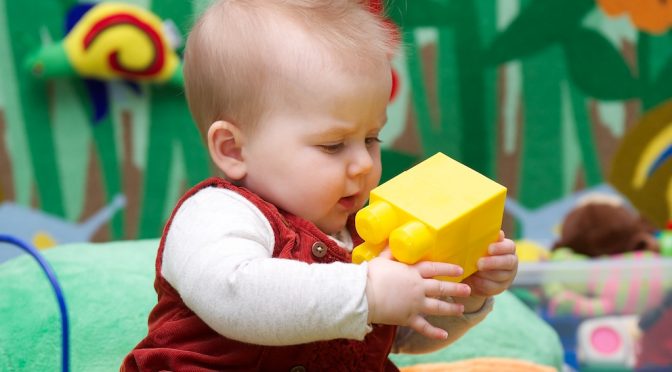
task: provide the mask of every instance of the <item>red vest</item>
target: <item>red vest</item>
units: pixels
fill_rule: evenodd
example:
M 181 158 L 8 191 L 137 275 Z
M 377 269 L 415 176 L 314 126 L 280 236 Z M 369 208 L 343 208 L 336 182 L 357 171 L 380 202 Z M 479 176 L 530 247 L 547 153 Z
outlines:
M 397 369 L 388 358 L 396 332 L 395 326 L 374 325 L 374 330 L 367 335 L 364 341 L 341 339 L 280 347 L 249 344 L 226 338 L 211 329 L 185 305 L 176 291 L 161 275 L 162 256 L 166 237 L 175 213 L 184 201 L 201 189 L 211 186 L 224 188 L 237 192 L 257 206 L 270 222 L 275 238 L 274 257 L 288 258 L 310 263 L 351 262 L 350 253 L 339 247 L 313 224 L 303 219 L 279 210 L 249 191 L 232 185 L 223 179 L 211 178 L 202 182 L 187 192 L 178 203 L 164 230 L 157 255 L 155 289 L 158 295 L 158 302 L 150 314 L 148 335 L 133 349 L 123 362 L 121 371 L 247 371 L 258 370 L 281 371 L 327 371 L 332 370 L 355 371 L 396 371 Z M 356 245 L 361 242 L 350 219 L 349 227 Z

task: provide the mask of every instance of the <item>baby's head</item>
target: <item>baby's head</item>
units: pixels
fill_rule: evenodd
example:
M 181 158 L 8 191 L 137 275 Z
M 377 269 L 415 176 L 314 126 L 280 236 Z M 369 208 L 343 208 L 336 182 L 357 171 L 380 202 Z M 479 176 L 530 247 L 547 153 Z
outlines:
M 222 0 L 214 3 L 195 25 L 187 41 L 184 66 L 186 93 L 192 115 L 206 138 L 212 162 L 231 180 L 253 191 L 279 208 L 309 220 L 328 234 L 342 229 L 348 217 L 364 204 L 371 189 L 377 185 L 381 171 L 378 135 L 386 120 L 386 110 L 391 88 L 391 59 L 395 45 L 390 28 L 360 0 Z
M 195 24 L 188 37 L 184 61 L 185 88 L 190 110 L 202 134 L 206 134 L 211 124 L 219 120 L 229 121 L 246 130 L 256 127 L 262 115 L 280 101 L 293 98 L 286 96 L 309 85 L 315 74 L 366 74 L 387 69 L 395 46 L 389 28 L 379 17 L 369 10 L 365 0 L 215 0 Z

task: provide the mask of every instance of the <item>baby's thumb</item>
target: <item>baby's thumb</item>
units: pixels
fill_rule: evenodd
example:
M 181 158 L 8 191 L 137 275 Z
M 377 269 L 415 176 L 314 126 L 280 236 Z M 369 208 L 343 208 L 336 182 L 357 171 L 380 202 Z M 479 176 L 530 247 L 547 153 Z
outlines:
M 386 247 L 378 256 L 378 257 L 388 259 L 393 259 L 392 253 L 390 248 L 391 247 L 387 246 Z

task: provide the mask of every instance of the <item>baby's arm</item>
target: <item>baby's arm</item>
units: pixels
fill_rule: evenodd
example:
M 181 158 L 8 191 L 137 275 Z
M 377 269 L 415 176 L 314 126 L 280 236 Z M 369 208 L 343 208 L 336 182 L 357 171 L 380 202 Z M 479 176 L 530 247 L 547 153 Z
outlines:
M 223 189 L 209 188 L 199 192 L 184 203 L 176 214 L 168 234 L 163 257 L 162 275 L 178 291 L 186 305 L 214 330 L 227 337 L 250 343 L 269 345 L 285 345 L 337 338 L 363 339 L 369 329 L 367 316 L 366 289 L 367 266 L 338 263 L 313 265 L 291 260 L 271 258 L 275 239 L 270 225 L 259 209 L 238 194 Z
M 478 270 L 462 282 L 471 286 L 471 295 L 467 297 L 454 297 L 452 301 L 464 305 L 464 315 L 456 317 L 427 317 L 428 321 L 435 326 L 448 331 L 448 337 L 444 340 L 431 340 L 408 329 L 400 328 L 394 345 L 393 352 L 400 353 L 424 353 L 434 351 L 447 345 L 459 338 L 469 329 L 480 322 L 491 311 L 493 304 L 492 296 L 499 294 L 509 287 L 516 275 L 518 264 L 514 242 L 505 238 L 504 233 L 500 232 L 499 240 L 488 247 L 488 256 L 481 258 L 477 264 Z

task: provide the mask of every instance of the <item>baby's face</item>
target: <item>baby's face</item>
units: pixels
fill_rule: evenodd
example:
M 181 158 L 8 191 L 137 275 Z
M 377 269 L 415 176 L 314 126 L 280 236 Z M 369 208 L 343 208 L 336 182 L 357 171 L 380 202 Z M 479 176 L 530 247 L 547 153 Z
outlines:
M 386 120 L 386 111 L 390 90 L 390 72 L 383 70 L 364 75 L 353 75 L 340 72 L 310 74 L 303 83 L 289 88 L 286 93 L 274 100 L 273 108 L 263 117 L 255 131 L 251 133 L 242 149 L 247 168 L 247 174 L 240 183 L 282 209 L 311 221 L 325 233 L 333 233 L 345 227 L 348 216 L 362 207 L 367 200 L 370 190 L 378 184 L 381 173 L 379 134 Z

